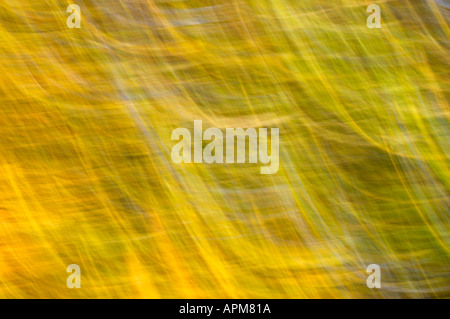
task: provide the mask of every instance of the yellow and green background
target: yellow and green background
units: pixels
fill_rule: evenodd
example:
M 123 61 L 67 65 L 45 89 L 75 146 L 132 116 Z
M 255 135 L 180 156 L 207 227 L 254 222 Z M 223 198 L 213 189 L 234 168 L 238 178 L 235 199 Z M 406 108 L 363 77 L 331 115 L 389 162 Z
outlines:
M 13 0 L 0 2 L 0 298 L 450 298 L 449 216 L 450 209 L 449 42 L 449 11 L 444 0 L 331 0 L 147 0 L 87 1 Z M 275 175 L 260 175 L 260 164 L 174 164 L 171 160 L 171 132 L 178 127 L 192 128 L 194 120 L 203 120 L 203 127 L 278 127 L 280 131 L 280 169 Z M 374 2 L 381 7 L 381 29 L 368 29 L 366 7 Z M 81 7 L 81 29 L 68 29 L 66 6 L 74 3 Z M 68 264 L 78 264 L 81 269 L 81 289 L 69 289 L 66 285 Z M 377 263 L 381 269 L 381 289 L 368 289 L 366 266 Z

